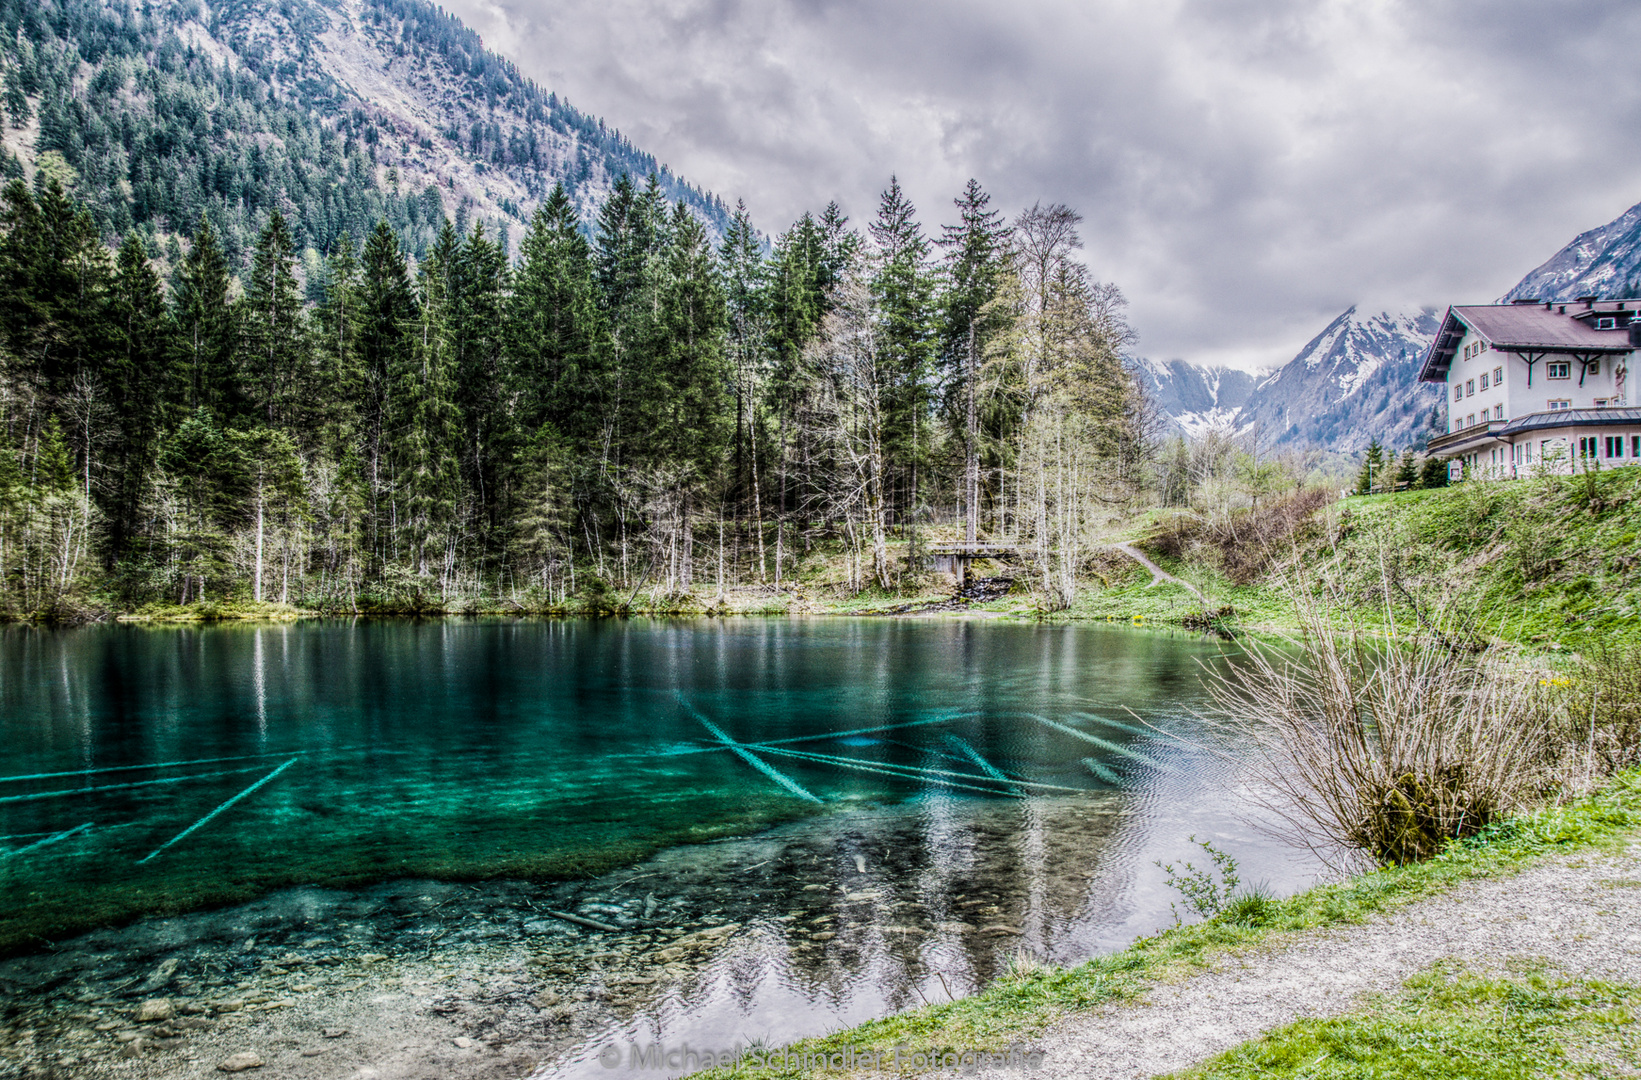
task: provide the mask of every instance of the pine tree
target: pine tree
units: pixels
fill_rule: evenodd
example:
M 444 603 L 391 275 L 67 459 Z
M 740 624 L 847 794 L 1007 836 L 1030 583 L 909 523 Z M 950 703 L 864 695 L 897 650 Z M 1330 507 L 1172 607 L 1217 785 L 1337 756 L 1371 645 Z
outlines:
M 887 378 L 885 433 L 885 453 L 906 486 L 903 507 L 915 517 L 920 506 L 919 470 L 925 459 L 931 382 L 935 346 L 933 298 L 934 279 L 928 264 L 929 244 L 915 218 L 915 210 L 893 176 L 889 187 L 881 196 L 877 217 L 868 228 L 874 247 L 870 288 L 877 318 L 882 362 Z
M 472 499 L 480 557 L 489 558 L 501 550 L 507 499 L 506 461 L 516 449 L 517 431 L 510 409 L 510 380 L 503 368 L 502 314 L 508 281 L 506 256 L 500 245 L 488 239 L 480 222 L 461 245 L 451 267 L 451 328 L 454 352 L 454 401 L 461 417 L 461 455 L 464 489 Z
M 1384 482 L 1385 460 L 1383 448 L 1376 436 L 1371 441 L 1365 455 L 1362 467 L 1360 471 L 1355 493 L 1359 495 L 1371 494 Z
M 245 383 L 256 422 L 278 427 L 292 422 L 303 405 L 302 393 L 307 383 L 305 336 L 306 321 L 293 269 L 295 252 L 292 237 L 283 215 L 276 211 L 259 235 L 243 307 Z
M 978 541 L 981 441 L 980 366 L 989 340 L 998 334 L 1006 311 L 996 302 L 1000 284 L 1007 271 L 1007 247 L 1010 230 L 1002 221 L 1001 214 L 989 208 L 990 198 L 973 178 L 954 202 L 959 212 L 959 225 L 944 227 L 940 245 L 946 249 L 945 290 L 941 298 L 941 330 L 940 361 L 948 393 L 947 409 L 961 435 L 964 451 L 963 498 L 966 540 L 971 543 Z
M 105 370 L 108 394 L 115 417 L 115 430 L 109 455 L 109 480 L 103 487 L 107 541 L 104 553 L 109 567 L 120 560 L 137 530 L 150 462 L 162 415 L 162 398 L 172 327 L 166 308 L 158 275 L 150 264 L 143 239 L 135 233 L 128 235 L 120 247 L 113 286 L 112 322 L 113 344 Z
M 1449 462 L 1434 455 L 1426 455 L 1420 473 L 1420 486 L 1424 488 L 1434 488 L 1447 487 L 1449 480 Z
M 170 405 L 168 422 L 174 423 L 203 407 L 220 420 L 238 412 L 240 398 L 235 374 L 238 336 L 236 317 L 229 303 L 230 275 L 218 238 L 208 219 L 201 217 L 188 253 L 175 275 L 173 290 L 174 319 L 178 328 L 166 394 Z
M 1394 478 L 1394 487 L 1400 489 L 1412 489 L 1418 485 L 1419 474 L 1412 448 L 1406 448 L 1401 454 Z
M 460 242 L 448 219 L 419 273 L 419 304 L 413 338 L 401 359 L 393 381 L 391 403 L 395 419 L 393 453 L 396 469 L 395 499 L 400 503 L 411 572 L 424 579 L 439 574 L 441 597 L 453 568 L 454 538 L 451 532 L 455 517 L 459 478 L 458 445 L 460 417 L 454 400 L 456 355 L 451 275 L 460 256 Z
M 380 564 L 389 558 L 391 507 L 385 506 L 394 473 L 391 457 L 393 399 L 396 382 L 407 366 L 417 320 L 416 302 L 409 282 L 406 260 L 391 227 L 379 221 L 367 239 L 362 257 L 356 368 L 362 385 L 359 402 L 364 473 L 367 490 L 367 528 L 373 558 Z
M 666 374 L 660 395 L 662 410 L 658 429 L 662 434 L 659 458 L 689 465 L 698 477 L 709 476 L 718 465 L 727 442 L 725 392 L 731 378 L 725 350 L 728 315 L 724 292 L 705 229 L 683 203 L 676 203 L 668 229 L 670 239 L 661 304 L 661 322 L 664 353 L 659 369 Z
M 764 380 L 769 342 L 769 310 L 765 266 L 758 237 L 743 202 L 738 202 L 719 250 L 725 297 L 727 341 L 734 391 L 733 461 L 726 498 L 735 501 L 738 515 L 751 508 L 761 529 L 761 507 L 748 507 L 759 495 L 751 487 L 755 471 L 757 398 Z
M 521 256 L 505 318 L 506 348 L 519 402 L 519 420 L 528 439 L 544 424 L 571 438 L 592 441 L 597 430 L 601 388 L 596 381 L 594 349 L 599 332 L 592 277 L 591 249 L 579 229 L 578 216 L 565 188 L 559 183 L 537 211 L 521 246 Z

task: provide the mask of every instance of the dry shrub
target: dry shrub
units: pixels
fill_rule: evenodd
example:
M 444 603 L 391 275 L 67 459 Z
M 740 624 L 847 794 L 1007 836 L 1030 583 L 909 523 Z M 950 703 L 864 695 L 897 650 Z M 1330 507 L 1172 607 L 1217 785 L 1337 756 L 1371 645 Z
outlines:
M 1238 509 L 1226 514 L 1178 513 L 1161 525 L 1148 544 L 1165 556 L 1210 562 L 1234 584 L 1249 584 L 1260 579 L 1274 563 L 1291 554 L 1294 544 L 1316 525 L 1316 513 L 1331 502 L 1334 494 L 1323 488 L 1303 488 L 1287 496 L 1256 507 Z
M 1285 645 L 1251 645 L 1244 662 L 1209 676 L 1217 723 L 1235 735 L 1246 765 L 1276 811 L 1300 841 L 1327 858 L 1341 850 L 1386 866 L 1431 858 L 1452 840 L 1472 835 L 1496 819 L 1524 810 L 1554 787 L 1558 753 L 1549 696 L 1537 672 L 1525 670 L 1496 648 L 1455 652 L 1437 636 L 1417 641 L 1380 639 L 1355 626 L 1335 631 L 1310 593 L 1293 589 L 1303 634 Z
M 1574 757 L 1584 756 L 1590 776 L 1598 777 L 1641 762 L 1641 642 L 1597 642 L 1572 664 L 1565 679 L 1551 680 L 1562 687 L 1565 698 L 1565 738 Z

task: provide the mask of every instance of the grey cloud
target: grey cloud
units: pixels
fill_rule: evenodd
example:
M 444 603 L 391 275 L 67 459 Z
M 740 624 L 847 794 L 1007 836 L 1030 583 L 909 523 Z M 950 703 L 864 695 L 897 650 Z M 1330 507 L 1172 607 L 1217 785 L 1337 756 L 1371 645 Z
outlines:
M 973 175 L 1010 211 L 1039 200 L 1067 202 L 1084 212 L 1088 264 L 1127 292 L 1147 354 L 1239 361 L 1282 360 L 1348 304 L 1373 295 L 1435 304 L 1492 297 L 1574 235 L 1641 201 L 1641 75 L 1631 59 L 1641 8 L 1617 1 L 1579 4 L 1285 0 L 1011 0 L 1007 3 L 839 0 L 454 0 L 449 6 L 536 79 L 616 126 L 683 174 L 731 199 L 744 197 L 762 227 L 775 230 L 835 197 L 860 223 L 892 173 L 898 174 L 931 233 L 950 216 L 950 198 Z

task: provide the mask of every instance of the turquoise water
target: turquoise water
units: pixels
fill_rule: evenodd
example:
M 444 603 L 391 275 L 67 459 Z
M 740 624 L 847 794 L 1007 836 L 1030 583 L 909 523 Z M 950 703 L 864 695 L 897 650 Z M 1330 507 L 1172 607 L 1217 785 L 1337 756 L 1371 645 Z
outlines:
M 0 951 L 18 952 L 95 925 L 248 898 L 288 884 L 352 884 L 407 876 L 576 878 L 604 871 L 680 842 L 746 832 L 786 820 L 944 799 L 1003 805 L 1167 791 L 1210 804 L 1233 783 L 1200 744 L 1201 670 L 1225 662 L 1216 641 L 1094 626 L 1044 626 L 951 620 L 455 620 L 158 627 L 119 625 L 60 631 L 10 627 L 0 638 Z

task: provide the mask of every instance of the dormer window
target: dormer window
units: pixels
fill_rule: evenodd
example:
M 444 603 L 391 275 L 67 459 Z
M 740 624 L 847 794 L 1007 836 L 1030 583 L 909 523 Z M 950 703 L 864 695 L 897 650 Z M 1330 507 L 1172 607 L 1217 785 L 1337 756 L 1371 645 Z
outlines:
M 1618 328 L 1615 317 L 1601 317 L 1596 320 L 1596 329 L 1601 330 L 1609 330 Z

